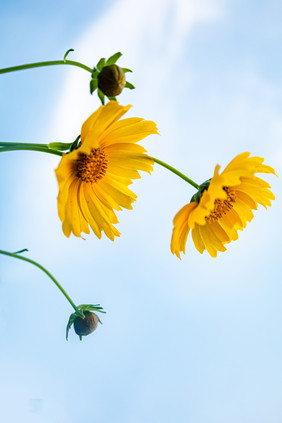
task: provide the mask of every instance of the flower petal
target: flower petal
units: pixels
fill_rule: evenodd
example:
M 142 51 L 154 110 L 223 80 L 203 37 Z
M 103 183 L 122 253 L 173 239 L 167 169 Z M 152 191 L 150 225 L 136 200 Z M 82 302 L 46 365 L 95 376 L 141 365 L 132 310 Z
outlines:
M 136 117 L 134 122 L 132 119 L 124 119 L 120 121 L 115 123 L 112 127 L 102 135 L 99 141 L 102 148 L 118 143 L 135 143 L 139 141 L 152 134 L 158 134 L 156 124 L 152 121 L 143 120 L 136 121 Z
M 81 232 L 90 233 L 88 225 L 80 209 L 78 201 L 78 193 L 79 187 L 81 183 L 80 181 L 75 179 L 70 186 L 69 190 L 68 197 L 65 207 L 66 212 L 65 214 L 65 218 L 62 226 L 64 234 L 69 237 L 72 231 L 75 236 L 79 237 L 81 236 Z
M 192 230 L 192 237 L 194 244 L 196 248 L 201 254 L 203 253 L 205 249 L 205 245 L 202 240 L 199 229 L 199 225 L 197 223 Z
M 193 208 L 197 206 L 197 203 L 189 203 L 182 208 L 176 215 L 173 221 L 174 226 L 172 234 L 171 244 L 170 246 L 172 253 L 177 255 L 178 258 L 180 258 L 180 252 L 185 253 L 185 247 L 190 229 L 188 225 L 188 219 L 189 215 L 193 209 Z
M 88 207 L 88 204 L 86 200 L 85 195 L 84 188 L 85 190 L 86 184 L 82 183 L 79 188 L 79 202 L 80 208 L 86 221 L 90 223 L 89 224 L 91 228 L 95 234 L 100 240 L 101 237 L 101 230 L 97 223 Z
M 125 106 L 121 106 L 118 102 L 114 101 L 110 101 L 104 106 L 100 106 L 98 110 L 93 113 L 83 124 L 81 130 L 81 143 L 88 143 L 93 148 L 99 147 L 98 138 L 130 109 L 131 105 Z
M 110 209 L 106 210 L 96 196 L 94 192 L 91 187 L 91 184 L 84 184 L 84 193 L 87 206 L 90 213 L 93 218 L 96 222 L 99 229 L 104 231 L 108 238 L 113 241 L 115 236 L 119 236 L 120 234 L 116 228 L 110 223 L 114 220 L 113 224 L 118 222 L 115 215 Z M 115 217 L 115 219 L 113 219 L 113 214 Z

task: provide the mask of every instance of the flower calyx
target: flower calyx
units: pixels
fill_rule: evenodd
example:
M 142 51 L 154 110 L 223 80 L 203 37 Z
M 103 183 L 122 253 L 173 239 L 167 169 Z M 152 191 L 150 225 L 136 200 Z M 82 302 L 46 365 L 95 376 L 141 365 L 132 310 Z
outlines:
M 193 195 L 190 201 L 191 202 L 195 202 L 199 203 L 204 191 L 207 190 L 210 184 L 211 179 L 209 179 L 207 180 L 199 186 L 199 190 Z
M 122 68 L 117 65 L 116 66 L 116 62 L 122 55 L 119 51 L 106 60 L 105 58 L 101 58 L 97 64 L 93 69 L 92 73 L 92 77 L 90 83 L 90 93 L 92 94 L 97 89 L 98 96 L 100 99 L 102 104 L 105 104 L 105 96 L 110 100 L 116 100 L 116 96 L 120 94 L 124 88 L 134 89 L 135 87 L 130 83 L 126 81 L 125 74 L 127 72 L 133 72 L 127 68 Z
M 89 304 L 85 304 L 78 306 L 76 311 L 70 315 L 66 330 L 66 340 L 68 340 L 68 336 L 70 328 L 74 326 L 75 333 L 79 336 L 80 340 L 82 340 L 82 336 L 86 336 L 90 334 L 96 330 L 98 323 L 102 323 L 100 319 L 97 314 L 92 311 L 94 311 L 102 313 L 106 313 L 100 305 L 100 304 L 93 305 Z
M 66 154 L 80 147 L 80 136 L 81 138 L 80 134 L 73 142 L 69 143 L 53 142 L 48 144 L 48 148 L 52 150 L 60 151 L 61 152 L 65 152 Z

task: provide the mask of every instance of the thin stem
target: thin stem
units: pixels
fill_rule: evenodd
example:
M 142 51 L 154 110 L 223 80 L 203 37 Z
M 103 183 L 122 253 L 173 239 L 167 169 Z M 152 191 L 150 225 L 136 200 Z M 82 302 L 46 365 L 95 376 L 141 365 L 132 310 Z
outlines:
M 85 65 L 79 62 L 67 60 L 66 61 L 62 60 L 57 60 L 53 61 L 49 61 L 39 62 L 27 64 L 11 67 L 0 69 L 0 74 L 2 74 L 16 71 L 34 68 L 41 67 L 57 65 L 69 65 L 79 67 L 91 73 L 92 73 L 92 69 Z
M 0 142 L 0 147 L 9 146 L 17 146 L 26 145 L 42 147 L 48 148 L 48 144 L 34 143 L 30 143 L 14 142 Z
M 78 309 L 66 292 L 55 278 L 49 273 L 47 269 L 46 269 L 38 263 L 32 260 L 22 256 L 18 255 L 15 253 L 11 253 L 1 250 L 0 249 L 0 254 L 1 254 L 15 258 L 28 262 L 34 265 L 40 269 L 52 280 L 62 293 L 72 306 L 76 312 Z
M 181 178 L 187 182 L 198 190 L 200 189 L 200 186 L 195 182 L 179 171 L 173 167 L 162 161 L 156 158 L 152 157 L 150 158 L 154 160 L 154 162 L 155 162 L 169 170 L 174 173 Z
M 55 150 L 48 148 L 44 146 L 45 147 L 40 146 L 40 144 L 36 145 L 37 144 L 26 144 L 21 143 L 17 144 L 12 144 L 11 146 L 7 147 L 0 147 L 0 152 L 12 151 L 23 150 L 27 150 L 43 152 L 60 156 L 64 155 L 63 154 L 63 153 L 57 150 Z

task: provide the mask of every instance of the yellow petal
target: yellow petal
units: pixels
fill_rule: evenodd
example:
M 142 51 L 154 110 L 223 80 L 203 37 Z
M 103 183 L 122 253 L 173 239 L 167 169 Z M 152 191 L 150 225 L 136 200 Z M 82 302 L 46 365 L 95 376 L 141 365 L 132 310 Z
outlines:
M 81 143 L 91 143 L 92 147 L 98 148 L 94 145 L 98 139 L 104 132 L 127 112 L 131 106 L 129 105 L 124 107 L 124 106 L 119 105 L 119 103 L 115 101 L 110 101 L 104 106 L 100 106 L 98 110 L 93 113 L 83 124 L 81 130 Z
M 238 198 L 237 198 L 233 206 L 234 211 L 236 211 L 241 220 L 243 224 L 243 227 L 246 227 L 247 222 L 249 222 L 253 219 L 254 215 L 249 206 L 248 206 L 244 203 Z
M 125 119 L 118 122 L 111 127 L 110 130 L 103 134 L 100 139 L 99 142 L 102 148 L 112 145 L 116 143 L 135 143 L 141 140 L 150 135 L 154 134 L 158 134 L 156 124 L 152 121 L 143 120 L 135 123 L 128 125 L 128 121 L 129 120 Z
M 216 257 L 217 255 L 217 248 L 215 248 L 213 241 L 210 236 L 210 233 L 208 229 L 207 230 L 208 225 L 204 225 L 204 226 L 199 225 L 199 233 L 203 242 L 205 246 L 205 248 L 211 256 L 212 257 Z
M 109 195 L 102 189 L 101 190 L 100 186 L 98 182 L 95 187 L 95 192 L 100 201 L 108 207 L 112 207 L 114 209 L 119 211 L 122 210 L 122 209 L 118 203 L 114 200 L 114 198 Z
M 202 240 L 201 236 L 199 232 L 199 225 L 196 224 L 194 228 L 192 230 L 192 237 L 194 244 L 196 248 L 201 254 L 203 253 L 205 249 L 205 245 Z
M 170 247 L 173 254 L 176 254 L 179 259 L 180 257 L 180 252 L 185 253 L 185 248 L 190 228 L 189 229 L 188 222 L 188 218 L 191 211 L 198 203 L 189 203 L 182 208 L 176 215 L 173 220 L 174 226 L 172 234 L 171 245 Z
M 229 243 L 231 240 L 228 234 L 224 229 L 219 223 L 220 222 L 216 221 L 210 224 L 209 225 L 209 226 L 218 239 L 223 243 Z
M 256 210 L 257 209 L 257 205 L 256 201 L 252 198 L 245 192 L 241 191 L 238 189 L 234 192 L 236 192 L 236 197 L 241 199 L 240 200 L 242 201 L 249 207 Z
M 103 207 L 99 200 L 96 196 L 91 187 L 91 184 L 84 184 L 84 192 L 87 205 L 89 211 L 91 215 L 96 222 L 99 229 L 104 231 L 107 237 L 113 241 L 115 236 L 119 236 L 119 233 L 116 228 L 112 226 L 111 222 L 110 215 Z
M 268 189 L 261 188 L 251 184 L 243 183 L 237 189 L 243 192 L 244 192 L 252 198 L 255 202 L 260 204 L 267 208 L 266 206 L 271 206 L 271 202 L 270 199 L 274 200 L 276 198 L 275 197 L 272 192 Z
M 216 234 L 212 231 L 211 227 L 208 223 L 207 225 L 200 227 L 200 233 L 203 241 L 209 254 L 213 257 L 217 257 L 217 251 L 221 251 L 222 252 L 226 251 L 226 249 L 221 241 L 217 238 Z
M 88 225 L 83 216 L 80 210 L 78 202 L 78 193 L 79 187 L 81 183 L 79 180 L 73 180 L 73 181 L 69 189 L 69 193 L 68 198 L 66 205 L 66 213 L 65 218 L 63 222 L 63 231 L 66 236 L 69 237 L 71 232 L 76 236 L 79 237 L 81 236 L 81 232 L 90 233 Z
M 237 230 L 240 229 L 242 231 L 245 226 L 243 224 L 243 222 L 237 212 L 233 209 L 231 209 L 227 214 L 222 217 L 223 218 L 219 220 L 220 224 L 223 219 L 230 227 L 234 227 L 236 231 Z
M 82 183 L 79 188 L 79 205 L 85 219 L 89 224 L 91 228 L 95 234 L 100 240 L 101 236 L 101 230 L 98 225 L 91 213 L 88 207 L 88 205 L 86 201 L 84 189 L 86 187 L 86 183 Z
M 236 229 L 235 228 L 230 222 L 226 217 L 227 216 L 226 214 L 223 218 L 218 221 L 218 223 L 222 228 L 225 232 L 229 238 L 229 239 L 234 241 L 238 239 L 238 234 Z
M 106 177 L 100 182 L 99 186 L 108 196 L 108 198 L 112 197 L 113 198 L 115 203 L 119 204 L 120 206 L 128 209 L 132 209 L 132 202 L 134 202 L 137 197 L 135 194 L 124 185 L 123 185 L 114 178 Z

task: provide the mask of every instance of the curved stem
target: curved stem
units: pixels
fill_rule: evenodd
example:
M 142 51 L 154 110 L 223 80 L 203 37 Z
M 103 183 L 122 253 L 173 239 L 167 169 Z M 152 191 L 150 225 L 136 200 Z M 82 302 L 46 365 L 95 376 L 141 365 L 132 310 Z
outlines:
M 27 64 L 16 66 L 0 69 L 0 74 L 2 74 L 16 71 L 34 68 L 41 67 L 57 65 L 69 65 L 79 67 L 91 73 L 92 73 L 92 69 L 85 65 L 79 62 L 67 60 L 66 61 L 62 60 L 57 60 L 53 61 L 49 61 L 39 62 Z
M 0 249 L 0 254 L 1 254 L 15 258 L 25 261 L 34 265 L 40 269 L 52 280 L 62 293 L 69 302 L 76 312 L 78 309 L 66 292 L 55 278 L 49 273 L 47 269 L 46 269 L 38 263 L 33 260 L 27 258 L 19 255 L 15 253 L 11 253 L 1 250 Z M 20 250 L 23 251 L 25 250 Z
M 40 144 L 26 144 L 20 143 L 18 144 L 12 144 L 11 146 L 7 147 L 0 147 L 0 152 L 13 151 L 21 150 L 25 150 L 38 151 L 56 155 L 61 156 L 64 154 L 61 151 L 55 150 L 48 148 L 43 145 L 43 147 L 40 146 Z
M 198 190 L 199 190 L 200 186 L 195 182 L 179 171 L 173 167 L 162 161 L 156 158 L 152 157 L 150 158 L 154 160 L 154 162 L 155 162 L 169 170 L 174 173 L 181 178 L 187 182 Z

